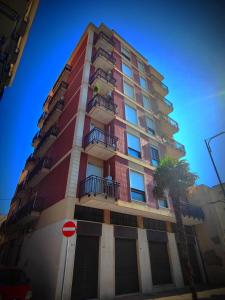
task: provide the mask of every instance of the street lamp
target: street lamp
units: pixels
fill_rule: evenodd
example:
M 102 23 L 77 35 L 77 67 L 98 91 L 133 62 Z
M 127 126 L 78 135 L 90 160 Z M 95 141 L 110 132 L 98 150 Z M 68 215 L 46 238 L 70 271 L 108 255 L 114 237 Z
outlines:
M 222 183 L 222 181 L 219 174 L 214 161 L 212 155 L 212 151 L 210 145 L 211 140 L 223 134 L 225 134 L 225 131 L 223 131 L 208 139 L 205 139 L 205 143 L 209 154 L 214 168 L 219 182 L 224 196 L 224 200 L 225 198 L 225 191 L 224 187 Z

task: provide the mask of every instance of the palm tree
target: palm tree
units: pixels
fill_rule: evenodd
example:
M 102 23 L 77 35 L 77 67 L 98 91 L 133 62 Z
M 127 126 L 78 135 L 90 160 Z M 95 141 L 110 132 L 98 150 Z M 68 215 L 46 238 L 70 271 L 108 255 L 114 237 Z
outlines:
M 184 160 L 178 160 L 167 157 L 162 159 L 154 174 L 154 178 L 155 186 L 153 192 L 155 197 L 159 198 L 164 196 L 165 190 L 168 190 L 170 196 L 172 200 L 173 204 L 177 227 L 177 237 L 179 241 L 180 247 L 180 256 L 181 262 L 183 266 L 183 270 L 187 278 L 188 282 L 192 295 L 193 300 L 197 299 L 197 293 L 195 288 L 194 283 L 193 275 L 189 256 L 186 236 L 182 218 L 181 205 L 181 200 L 185 195 L 187 188 L 194 185 L 195 182 L 198 177 L 197 175 L 190 172 L 189 164 Z

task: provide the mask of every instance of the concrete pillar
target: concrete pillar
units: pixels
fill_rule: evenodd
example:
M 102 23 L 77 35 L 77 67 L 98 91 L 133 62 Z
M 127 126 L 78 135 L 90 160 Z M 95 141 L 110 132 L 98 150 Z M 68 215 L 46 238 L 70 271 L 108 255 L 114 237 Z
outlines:
M 152 292 L 152 286 L 153 288 L 152 279 L 151 268 L 149 250 L 146 232 L 146 230 L 139 228 L 138 229 L 138 247 L 137 245 L 138 251 L 138 257 L 139 275 L 140 289 L 143 294 L 148 294 Z
M 114 234 L 113 225 L 103 224 L 102 225 L 102 234 L 100 244 L 99 270 L 99 299 L 105 299 L 103 300 L 114 299 L 115 297 L 115 249 Z
M 182 271 L 179 257 L 177 245 L 175 238 L 175 234 L 173 233 L 167 232 L 168 238 L 168 247 L 171 265 L 171 269 L 173 277 L 174 283 L 175 284 L 177 288 L 182 288 L 184 285 Z
M 94 33 L 91 30 L 88 35 L 88 40 L 86 52 L 85 57 L 85 62 L 82 76 L 82 80 L 78 109 L 76 120 L 76 124 L 74 133 L 73 142 L 73 147 L 71 152 L 71 156 L 67 183 L 66 192 L 65 198 L 76 198 L 77 188 L 78 182 L 77 182 L 79 171 L 80 157 L 82 146 L 83 135 L 85 118 L 86 110 L 87 97 L 88 93 L 89 77 L 91 64 L 91 60 L 93 40 Z M 73 216 L 69 214 L 72 211 L 69 205 L 67 205 L 68 214 L 69 218 Z
M 109 224 L 110 224 L 110 210 L 105 209 L 104 212 L 104 223 Z
M 144 224 L 143 217 L 141 216 L 137 216 L 137 221 L 138 227 L 143 229 L 144 228 Z

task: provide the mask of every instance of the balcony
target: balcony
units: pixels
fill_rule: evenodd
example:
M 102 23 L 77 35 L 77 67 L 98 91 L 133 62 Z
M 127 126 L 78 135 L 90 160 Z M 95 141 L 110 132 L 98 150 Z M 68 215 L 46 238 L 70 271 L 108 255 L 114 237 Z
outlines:
M 204 213 L 201 207 L 190 204 L 191 203 L 182 202 L 181 205 L 181 211 L 184 218 L 185 224 L 189 225 L 193 225 L 202 223 L 203 222 L 205 217 L 204 214 Z
M 156 92 L 163 95 L 164 96 L 166 96 L 167 95 L 169 91 L 168 92 L 168 87 L 160 80 L 155 76 L 152 74 L 149 76 L 153 79 L 152 81 L 153 87 Z
M 173 104 L 167 99 L 159 94 L 160 93 L 155 92 L 152 94 L 154 94 L 158 101 L 157 100 L 159 111 L 166 115 L 172 112 L 173 110 Z
M 95 54 L 92 59 L 92 62 L 96 69 L 100 68 L 104 69 L 105 72 L 107 72 L 113 69 L 114 65 L 116 61 L 112 54 L 108 53 L 108 52 L 101 48 L 99 48 Z
M 112 52 L 114 47 L 115 43 L 112 38 L 108 36 L 108 35 L 101 31 L 98 35 L 97 39 L 95 43 L 95 45 L 96 49 L 101 48 L 102 48 L 109 52 Z
M 15 202 L 17 202 L 17 200 L 23 199 L 23 200 L 29 196 L 30 189 L 29 189 L 28 185 L 27 185 L 25 180 L 21 182 L 17 185 L 16 191 L 12 199 L 11 204 Z
M 22 226 L 27 225 L 32 222 L 36 221 L 39 217 L 42 210 L 43 203 L 43 199 L 37 197 L 27 202 L 17 209 L 17 211 L 6 220 L 6 226 L 17 228 L 19 227 L 17 226 Z
M 52 96 L 48 95 L 43 105 L 43 110 L 46 114 L 48 111 L 48 107 L 50 100 L 51 102 Z
M 37 158 L 35 154 L 31 154 L 27 159 L 25 165 L 25 169 L 29 171 L 31 171 L 34 167 L 38 158 Z
M 97 94 L 88 102 L 87 107 L 87 111 L 92 118 L 97 120 L 104 124 L 108 124 L 114 117 L 116 113 L 117 104 L 114 104 L 113 99 L 112 97 L 104 97 L 98 94 Z
M 104 178 L 93 175 L 92 175 L 81 181 L 80 186 L 80 194 L 79 192 L 80 200 L 81 204 L 85 204 L 103 207 L 108 204 L 113 203 L 118 199 L 119 199 L 119 183 L 107 178 Z
M 38 157 L 43 157 L 44 155 L 53 143 L 58 135 L 59 133 L 59 128 L 55 126 L 52 126 L 46 133 L 42 138 L 40 142 L 36 148 L 35 153 Z
M 35 135 L 32 141 L 32 145 L 35 149 L 37 147 L 40 142 L 42 138 L 41 132 L 39 130 Z
M 108 93 L 113 91 L 116 81 L 113 77 L 111 73 L 106 73 L 103 69 L 99 68 L 100 69 L 97 69 L 95 73 L 91 76 L 90 80 L 90 84 L 93 89 L 97 87 L 98 91 L 102 94 L 108 94 Z
M 115 155 L 115 152 L 117 148 L 117 144 L 118 138 L 110 135 L 101 130 L 97 128 L 93 128 L 84 138 L 84 148 L 86 153 L 88 154 L 104 160 L 108 160 L 110 158 Z
M 58 79 L 54 85 L 52 89 L 53 94 L 57 93 L 56 92 L 60 87 L 60 85 L 63 89 L 63 87 L 66 88 L 68 87 L 68 83 L 67 83 L 72 67 L 69 65 L 67 63 L 60 75 Z
M 55 104 L 53 108 L 49 114 L 44 113 L 39 120 L 38 124 L 39 129 L 40 128 L 42 128 L 42 131 L 47 132 L 50 127 L 53 126 L 58 119 L 62 112 L 64 107 L 64 101 L 61 100 L 56 103 Z M 43 125 L 41 126 L 39 126 L 39 125 Z
M 36 166 L 34 168 L 28 175 L 27 178 L 27 182 L 30 187 L 34 187 L 36 185 L 48 174 L 51 167 L 51 161 L 49 158 L 45 158 L 41 160 L 40 160 Z
M 176 141 L 172 139 L 167 139 L 165 143 L 166 147 L 166 150 L 167 156 L 174 158 L 179 158 L 183 156 L 185 156 L 186 153 L 184 145 L 183 145 Z
M 15 194 L 12 200 L 12 202 L 16 201 L 16 199 L 20 198 L 24 198 L 27 194 L 29 190 L 25 180 L 21 182 L 17 185 L 17 186 Z
M 57 88 L 52 96 L 48 96 L 46 100 L 43 105 L 43 109 L 45 113 L 50 113 L 54 106 L 56 102 L 65 100 L 64 99 L 64 96 L 66 91 L 68 87 L 68 83 L 64 82 L 66 81 L 61 81 L 57 87 Z
M 45 120 L 47 117 L 47 113 L 43 112 L 38 121 L 38 125 L 37 123 L 38 128 L 42 128 L 43 126 L 43 124 Z
M 160 115 L 158 115 L 161 121 L 161 129 L 163 133 L 167 136 L 171 136 L 179 130 L 179 128 L 178 123 L 168 116 L 161 113 L 158 114 Z

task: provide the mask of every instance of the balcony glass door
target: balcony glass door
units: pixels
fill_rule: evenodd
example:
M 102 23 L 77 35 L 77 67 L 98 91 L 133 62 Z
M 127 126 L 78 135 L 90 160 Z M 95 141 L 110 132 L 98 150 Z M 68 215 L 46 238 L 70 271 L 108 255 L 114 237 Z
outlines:
M 88 163 L 86 173 L 86 177 L 93 175 L 100 177 L 103 177 L 103 168 L 90 163 Z

